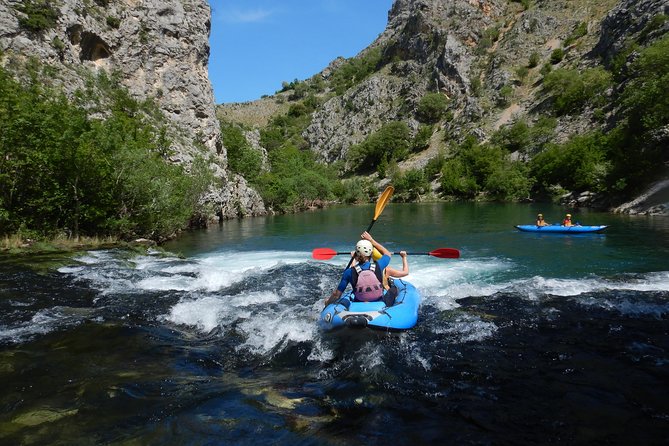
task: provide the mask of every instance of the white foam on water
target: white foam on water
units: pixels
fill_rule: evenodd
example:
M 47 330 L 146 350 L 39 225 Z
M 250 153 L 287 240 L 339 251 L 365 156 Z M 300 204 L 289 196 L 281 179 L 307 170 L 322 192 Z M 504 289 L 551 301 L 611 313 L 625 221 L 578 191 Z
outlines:
M 73 274 L 81 272 L 85 269 L 83 266 L 64 266 L 66 267 L 61 267 L 56 270 L 59 272 L 65 274 Z
M 231 323 L 242 333 L 244 340 L 239 348 L 262 354 L 271 354 L 289 343 L 310 341 L 315 344 L 309 359 L 328 360 L 333 353 L 321 343 L 317 321 L 323 302 L 339 279 L 328 275 L 319 277 L 314 291 L 295 289 L 292 279 L 287 278 L 279 291 L 243 291 L 235 295 L 217 295 L 230 287 L 255 276 L 265 275 L 274 268 L 311 261 L 309 252 L 287 251 L 219 251 L 188 259 L 167 255 L 140 255 L 127 260 L 115 251 L 96 251 L 77 258 L 81 265 L 60 268 L 60 272 L 88 282 L 101 291 L 100 295 L 141 291 L 185 292 L 190 295 L 171 307 L 162 320 L 208 332 L 220 327 L 224 332 Z M 645 306 L 633 300 L 600 299 L 588 300 L 589 294 L 610 291 L 669 292 L 669 271 L 613 278 L 591 277 L 559 279 L 538 276 L 513 278 L 518 265 L 506 258 L 437 259 L 430 256 L 413 256 L 410 260 L 411 273 L 406 279 L 418 288 L 424 303 L 443 311 L 459 308 L 458 300 L 463 298 L 493 296 L 499 293 L 510 293 L 532 301 L 555 296 L 582 299 L 586 304 L 614 308 L 624 313 L 662 315 L 667 313 L 667 307 L 656 303 Z M 494 322 L 474 317 L 470 319 L 458 318 L 441 327 L 436 327 L 435 332 L 462 342 L 481 340 L 494 335 L 497 329 Z M 309 296 L 297 305 L 289 298 L 297 293 Z M 415 357 L 417 361 L 429 366 L 427 359 Z M 396 258 L 391 266 L 399 267 Z M 4 328 L 20 330 L 21 326 Z M 341 259 L 334 259 L 338 265 L 342 264 Z
M 323 363 L 328 362 L 334 359 L 335 355 L 334 351 L 324 346 L 320 339 L 321 338 L 317 338 L 308 356 L 308 360 L 313 361 L 321 362 Z
M 536 298 L 538 294 L 568 297 L 578 296 L 588 293 L 614 291 L 659 292 L 669 291 L 669 272 L 656 272 L 646 274 L 640 277 L 632 277 L 628 279 L 620 280 L 597 277 L 590 277 L 579 279 L 558 279 L 536 276 L 526 280 L 519 280 L 511 282 L 506 286 L 504 290 L 515 291 Z
M 219 326 L 221 319 L 220 313 L 224 310 L 224 305 L 220 298 L 212 297 L 207 297 L 190 301 L 179 302 L 170 309 L 170 313 L 164 318 L 173 323 L 181 325 L 193 326 L 202 331 L 208 332 Z
M 19 343 L 38 335 L 43 335 L 51 332 L 63 326 L 76 324 L 84 320 L 91 314 L 91 310 L 83 308 L 57 307 L 47 309 L 43 309 L 37 312 L 32 316 L 31 320 L 20 323 L 14 326 L 6 326 L 0 325 L 0 342 L 6 342 Z
M 378 343 L 371 343 L 371 342 L 363 345 L 361 349 L 357 354 L 357 359 L 361 364 L 361 369 L 371 375 L 373 375 L 375 369 L 384 365 L 383 351 L 381 347 Z
M 442 335 L 453 340 L 458 343 L 469 342 L 480 342 L 493 336 L 498 330 L 497 326 L 492 322 L 484 321 L 474 315 L 465 314 L 457 316 L 453 319 L 449 319 L 448 323 L 436 326 L 433 330 L 435 334 Z
M 246 335 L 246 340 L 236 348 L 240 350 L 249 350 L 254 353 L 264 355 L 269 353 L 291 342 L 306 342 L 311 341 L 317 337 L 317 326 L 314 321 L 295 313 L 293 309 L 287 309 L 283 311 L 259 314 L 245 320 L 237 327 Z
M 423 354 L 420 347 L 420 343 L 413 341 L 409 341 L 406 336 L 401 336 L 400 341 L 399 347 L 404 353 L 404 358 L 406 362 L 407 366 L 412 367 L 416 364 L 420 364 L 424 370 L 429 371 L 433 368 L 429 360 Z
M 624 315 L 631 316 L 652 316 L 658 319 L 662 319 L 669 315 L 669 302 L 661 304 L 646 302 L 633 301 L 626 299 L 615 301 L 605 298 L 591 298 L 579 300 L 579 304 L 586 306 L 592 306 L 616 311 Z
M 463 260 L 446 263 L 442 262 L 431 261 L 425 265 L 418 264 L 410 270 L 407 280 L 416 286 L 421 294 L 424 302 L 433 305 L 440 310 L 444 311 L 459 307 L 457 300 L 465 297 L 493 295 L 505 286 L 494 282 L 495 275 L 500 271 L 510 268 L 511 263 L 505 260 L 493 259 L 483 259 L 481 260 Z
M 206 296 L 193 299 L 189 298 L 175 304 L 170 310 L 169 314 L 165 316 L 165 320 L 181 325 L 192 326 L 204 332 L 209 332 L 218 327 L 225 328 L 226 325 L 241 319 L 249 318 L 253 313 L 249 307 L 257 305 L 265 305 L 278 302 L 280 298 L 277 294 L 270 292 L 253 292 L 230 296 Z
M 269 251 L 239 252 L 220 252 L 185 260 L 173 256 L 139 255 L 128 261 L 119 261 L 111 251 L 95 251 L 76 258 L 84 266 L 71 266 L 60 268 L 58 272 L 71 275 L 90 283 L 104 294 L 130 292 L 138 290 L 153 291 L 217 291 L 252 276 L 281 265 L 305 262 L 309 258 L 309 254 L 305 252 Z

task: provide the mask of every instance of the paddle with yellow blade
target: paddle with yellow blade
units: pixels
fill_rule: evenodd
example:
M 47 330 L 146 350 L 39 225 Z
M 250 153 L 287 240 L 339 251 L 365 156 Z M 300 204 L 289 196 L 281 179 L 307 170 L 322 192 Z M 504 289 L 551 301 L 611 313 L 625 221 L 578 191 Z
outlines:
M 379 217 L 383 211 L 386 205 L 389 201 L 394 191 L 394 186 L 388 186 L 381 195 L 378 199 L 375 207 L 375 211 L 374 216 L 367 229 L 366 232 L 369 232 L 376 221 Z M 353 260 L 352 256 L 346 268 L 347 270 L 351 265 Z
M 407 252 L 407 255 L 427 255 L 439 258 L 450 258 L 454 259 L 460 257 L 460 250 L 453 248 L 439 248 L 429 252 Z M 330 248 L 317 248 L 312 251 L 312 258 L 319 260 L 328 260 L 337 255 L 350 255 L 350 252 L 338 252 Z M 392 253 L 398 255 L 399 252 Z

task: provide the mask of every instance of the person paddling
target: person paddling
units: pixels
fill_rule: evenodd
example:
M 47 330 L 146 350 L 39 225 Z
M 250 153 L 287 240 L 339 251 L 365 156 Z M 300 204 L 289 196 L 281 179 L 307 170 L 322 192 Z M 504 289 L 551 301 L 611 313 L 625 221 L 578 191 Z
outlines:
M 349 283 L 352 285 L 355 300 L 368 302 L 381 300 L 384 294 L 383 279 L 383 271 L 388 267 L 392 253 L 379 243 L 375 241 L 369 233 L 366 231 L 361 234 L 361 240 L 356 243 L 355 260 L 357 264 L 348 268 L 343 273 L 339 285 L 325 301 L 326 306 L 333 302 L 337 301 L 342 295 Z M 375 247 L 382 255 L 377 261 L 373 260 L 372 256 Z
M 388 308 L 393 305 L 398 294 L 398 290 L 392 279 L 406 277 L 409 273 L 409 269 L 406 251 L 400 251 L 399 254 L 402 258 L 402 268 L 400 271 L 389 266 L 384 271 L 383 285 L 386 292 L 383 297 L 384 302 Z
M 549 224 L 544 219 L 543 215 L 540 212 L 537 216 L 536 226 L 548 226 Z
M 573 226 L 573 224 L 571 220 L 572 215 L 568 213 L 562 223 L 563 226 L 568 226 L 566 227 Z
M 386 269 L 386 276 L 393 278 L 401 278 L 407 276 L 409 273 L 409 268 L 408 264 L 407 255 L 408 255 L 406 251 L 400 251 L 399 254 L 402 258 L 402 270 L 399 270 L 392 268 L 389 265 Z M 388 289 L 387 284 L 384 284 L 385 288 Z

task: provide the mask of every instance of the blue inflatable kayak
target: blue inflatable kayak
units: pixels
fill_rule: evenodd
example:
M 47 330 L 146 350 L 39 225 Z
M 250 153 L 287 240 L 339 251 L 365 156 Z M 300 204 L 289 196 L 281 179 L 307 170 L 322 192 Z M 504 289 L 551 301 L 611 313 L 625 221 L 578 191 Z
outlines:
M 596 233 L 604 230 L 609 226 L 605 225 L 591 225 L 587 226 L 577 225 L 573 226 L 551 225 L 546 226 L 526 225 L 516 225 L 515 227 L 521 231 L 543 233 Z
M 329 330 L 345 326 L 354 327 L 366 327 L 387 330 L 405 330 L 414 327 L 417 322 L 419 305 L 421 300 L 420 295 L 413 285 L 400 279 L 394 279 L 394 284 L 398 289 L 398 294 L 392 307 L 386 307 L 383 301 L 369 302 L 353 301 L 352 290 L 346 291 L 338 301 L 326 306 L 321 313 L 319 322 L 322 329 Z

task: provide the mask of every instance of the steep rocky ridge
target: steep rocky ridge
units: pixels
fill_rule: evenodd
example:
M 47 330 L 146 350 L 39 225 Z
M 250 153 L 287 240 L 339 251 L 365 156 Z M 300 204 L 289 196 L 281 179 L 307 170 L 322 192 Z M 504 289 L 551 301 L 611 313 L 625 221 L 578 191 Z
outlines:
M 171 162 L 184 164 L 187 170 L 196 154 L 204 155 L 223 185 L 223 189 L 212 187 L 206 198 L 211 213 L 204 217 L 204 221 L 214 221 L 218 218 L 262 214 L 265 210 L 259 195 L 247 185 L 243 178 L 229 173 L 226 169 L 226 151 L 221 142 L 212 89 L 208 77 L 210 10 L 207 0 L 66 0 L 50 3 L 57 13 L 56 25 L 36 33 L 20 27 L 19 19 L 26 16 L 19 9 L 26 1 L 4 0 L 0 3 L 0 47 L 3 66 L 11 67 L 33 58 L 53 68 L 54 77 L 44 80 L 57 83 L 70 95 L 85 85 L 87 74 L 101 72 L 118 73 L 122 83 L 136 99 L 152 98 L 173 125 L 171 130 L 172 148 Z
M 628 42 L 644 33 L 643 39 L 649 41 L 667 32 L 669 22 L 661 21 L 649 32 L 649 23 L 659 16 L 668 14 L 669 0 L 535 0 L 527 10 L 520 2 L 500 0 L 396 0 L 389 12 L 387 29 L 355 58 L 365 58 L 371 51 L 380 50 L 382 55 L 379 69 L 339 95 L 327 88 L 320 95 L 326 101 L 313 113 L 311 123 L 302 134 L 318 158 L 327 163 L 345 159 L 350 146 L 361 142 L 388 121 L 404 121 L 415 134 L 420 126 L 415 113 L 419 100 L 428 92 L 440 92 L 450 99 L 450 115 L 435 127 L 427 149 L 400 162 L 400 169 L 422 167 L 440 151 L 448 153 L 450 141 L 457 143 L 469 134 L 485 142 L 495 131 L 521 119 L 531 124 L 548 113 L 550 105 L 541 84 L 543 65 L 581 69 L 598 65 L 601 59 L 607 63 L 625 48 Z M 552 140 L 558 143 L 602 125 L 593 115 L 593 110 L 586 108 L 582 113 L 558 116 Z M 327 83 L 333 72 L 344 62 L 340 60 L 318 75 Z M 563 50 L 564 56 L 561 61 L 551 63 L 551 53 L 557 49 Z M 256 107 L 257 103 L 235 104 L 236 114 L 243 114 L 245 107 Z M 609 122 L 615 122 L 615 110 L 609 110 Z M 537 60 L 531 65 L 529 59 L 534 53 Z M 219 106 L 219 113 L 230 106 Z

